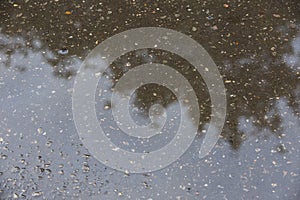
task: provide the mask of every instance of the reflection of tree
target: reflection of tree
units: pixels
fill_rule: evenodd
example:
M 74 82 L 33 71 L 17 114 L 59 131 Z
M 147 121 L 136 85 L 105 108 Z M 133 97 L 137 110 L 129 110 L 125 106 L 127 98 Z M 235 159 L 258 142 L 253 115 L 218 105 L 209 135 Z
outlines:
M 197 95 L 201 104 L 200 108 L 202 120 L 203 123 L 208 120 L 205 116 L 209 117 L 209 100 L 207 91 L 205 89 L 205 85 L 201 77 L 193 71 L 193 67 L 183 59 L 178 56 L 165 51 L 150 49 L 139 50 L 133 51 L 116 59 L 108 69 L 104 73 L 103 78 L 98 85 L 98 89 L 103 91 L 106 90 L 108 94 L 103 94 L 98 98 L 96 94 L 96 102 L 102 102 L 96 106 L 96 112 L 100 114 L 99 120 L 106 119 L 105 124 L 114 124 L 113 118 L 110 112 L 101 108 L 108 104 L 105 102 L 111 98 L 111 89 L 126 72 L 139 65 L 150 62 L 165 64 L 175 68 L 180 74 L 184 75 L 186 79 L 191 80 L 190 84 L 197 90 Z M 180 107 L 178 104 L 175 94 L 170 90 L 165 87 L 154 84 L 147 84 L 138 88 L 131 97 L 131 105 L 128 107 L 132 118 L 138 125 L 145 125 L 150 123 L 149 108 L 155 104 L 160 104 L 166 109 L 167 115 L 165 126 L 163 129 L 162 134 L 158 134 L 155 138 L 148 139 L 124 138 L 129 143 L 129 147 L 136 147 L 140 145 L 142 149 L 146 148 L 146 151 L 153 150 L 154 144 L 158 148 L 165 146 L 174 136 L 174 134 L 178 128 L 180 120 Z M 116 131 L 113 135 L 112 141 L 116 142 L 118 146 L 122 146 L 118 141 L 122 141 L 124 140 L 119 138 L 123 135 Z M 113 136 L 119 133 L 117 142 Z M 168 141 L 162 145 L 161 145 L 162 141 Z M 124 110 L 128 109 L 127 106 Z M 118 91 L 122 93 L 124 91 Z
M 281 126 L 282 120 L 276 111 L 272 113 L 276 101 L 284 96 L 288 98 L 290 107 L 297 111 L 299 104 L 294 92 L 299 84 L 299 71 L 295 65 L 299 65 L 299 58 L 292 68 L 286 64 L 283 60 L 294 57 L 285 56 L 293 51 L 289 46 L 299 29 L 299 1 L 273 1 L 271 6 L 269 2 L 253 1 L 232 1 L 229 8 L 223 8 L 223 2 L 213 1 L 203 3 L 193 2 L 184 2 L 180 4 L 172 2 L 177 6 L 173 7 L 163 1 L 145 6 L 141 3 L 137 2 L 126 1 L 128 8 L 118 3 L 112 5 L 108 0 L 99 5 L 89 1 L 79 6 L 75 4 L 70 5 L 63 0 L 56 3 L 38 4 L 30 1 L 15 7 L 5 1 L 1 3 L 0 13 L 2 22 L 2 33 L 0 43 L 2 51 L 1 56 L 28 56 L 28 52 L 39 51 L 53 69 L 55 75 L 66 79 L 74 75 L 75 70 L 72 66 L 77 64 L 87 55 L 86 51 L 94 48 L 96 44 L 118 32 L 134 27 L 147 26 L 161 26 L 177 30 L 190 35 L 205 47 L 215 61 L 224 77 L 228 95 L 228 116 L 223 135 L 225 140 L 229 141 L 234 149 L 238 149 L 247 135 L 242 131 L 238 129 L 241 117 L 252 120 L 255 126 L 261 130 L 267 129 L 278 137 L 282 136 Z M 136 61 L 130 61 L 132 66 L 145 62 L 166 60 L 167 64 L 188 70 L 189 66 L 178 58 L 177 63 L 167 55 L 154 55 L 158 52 L 150 52 L 155 58 L 149 56 L 148 50 L 137 54 Z M 199 78 L 194 85 L 200 85 L 196 89 L 200 92 L 201 110 L 209 117 L 209 102 L 207 94 L 202 96 L 203 83 Z M 53 55 L 58 50 L 66 46 L 74 57 Z M 49 47 L 30 47 L 33 36 Z M 135 103 L 147 102 L 148 96 L 140 90 Z M 121 58 L 115 65 L 124 67 L 128 61 Z M 110 71 L 118 76 L 131 67 L 127 69 Z M 196 80 L 195 74 L 189 72 L 188 76 L 189 80 Z M 6 66 L 11 66 L 10 59 L 3 58 Z M 14 65 L 20 71 L 27 70 L 21 65 Z M 71 10 L 72 14 L 68 15 L 64 14 L 66 10 Z M 14 35 L 20 35 L 24 37 L 19 40 Z M 192 31 L 192 27 L 197 27 L 196 31 Z M 133 12 L 132 7 L 137 8 Z M 168 102 L 174 102 L 172 98 Z M 9 34 L 10 38 L 4 37 Z
M 48 66 L 53 68 L 53 74 L 58 77 L 68 79 L 72 78 L 76 73 L 76 68 L 82 62 L 77 57 L 67 56 L 64 57 L 53 52 L 43 45 L 40 40 L 36 39 L 29 43 L 26 39 L 20 36 L 9 36 L 0 33 L 0 45 L 2 50 L 0 52 L 1 59 L 0 62 L 2 66 L 14 68 L 16 70 L 20 72 L 26 72 L 27 68 L 34 67 L 38 67 L 42 64 L 47 64 Z
M 73 65 L 78 66 L 80 65 L 80 60 L 75 58 L 68 58 L 70 59 L 65 59 L 61 61 L 55 60 L 49 62 L 54 66 L 53 69 L 53 73 L 55 76 L 67 79 L 69 79 L 76 75 L 76 69 Z
M 279 128 L 281 123 L 275 113 L 270 119 L 265 116 L 273 106 L 277 99 L 283 96 L 289 97 L 290 99 L 294 98 L 292 92 L 296 87 L 299 82 L 297 78 L 293 72 L 283 64 L 277 64 L 278 60 L 274 60 L 269 65 L 268 69 L 263 69 L 263 66 L 259 63 L 246 64 L 242 67 L 236 64 L 231 65 L 233 69 L 239 69 L 226 77 L 226 78 L 229 83 L 225 86 L 229 92 L 229 97 L 228 109 L 230 114 L 228 118 L 228 125 L 232 131 L 229 135 L 225 134 L 230 140 L 234 147 L 238 147 L 243 136 L 237 129 L 238 122 L 238 118 L 241 114 L 248 117 L 253 116 L 255 121 L 254 124 L 262 129 L 267 128 L 273 133 L 279 135 L 281 134 Z
M 210 110 L 207 104 L 209 104 L 209 99 L 208 93 L 205 88 L 206 88 L 205 84 L 201 76 L 193 71 L 193 67 L 185 60 L 179 56 L 172 53 L 160 50 L 150 49 L 145 49 L 143 50 L 137 50 L 122 56 L 113 63 L 110 71 L 116 79 L 120 78 L 129 70 L 141 64 L 148 63 L 148 62 L 161 63 L 172 67 L 185 77 L 195 89 L 201 106 L 199 108 L 202 114 L 206 113 L 206 116 L 209 115 Z M 158 103 L 166 107 L 176 101 L 176 97 L 169 89 L 152 84 L 149 84 L 143 87 L 142 87 L 136 91 L 136 95 L 133 100 L 133 104 L 143 109 L 141 116 L 148 118 L 148 111 L 151 105 Z M 123 67 L 125 62 L 125 68 Z M 126 62 L 128 66 L 126 68 Z M 206 118 L 202 116 L 203 119 Z

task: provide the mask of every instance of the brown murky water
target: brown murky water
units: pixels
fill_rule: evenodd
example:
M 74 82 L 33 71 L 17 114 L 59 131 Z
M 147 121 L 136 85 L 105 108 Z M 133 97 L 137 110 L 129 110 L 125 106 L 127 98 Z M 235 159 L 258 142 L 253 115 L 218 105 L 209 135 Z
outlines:
M 1 1 L 0 6 L 0 109 L 0 153 L 1 158 L 0 175 L 0 199 L 85 199 L 89 198 L 102 199 L 275 199 L 296 200 L 300 198 L 300 122 L 299 118 L 300 78 L 300 4 L 297 0 L 247 1 L 131 1 L 93 1 L 73 2 L 56 0 L 44 2 L 24 1 Z M 72 115 L 72 89 L 76 73 L 87 54 L 100 43 L 113 35 L 132 28 L 149 26 L 169 28 L 186 34 L 201 44 L 209 53 L 217 65 L 227 90 L 227 116 L 222 135 L 213 151 L 203 159 L 197 158 L 206 125 L 209 121 L 211 112 L 209 94 L 201 77 L 192 70 L 192 66 L 181 57 L 168 52 L 151 49 L 136 50 L 117 59 L 111 66 L 105 79 L 99 82 L 98 88 L 107 87 L 109 80 L 115 81 L 128 71 L 139 64 L 153 62 L 168 64 L 176 69 L 188 79 L 198 93 L 201 116 L 198 134 L 193 144 L 181 158 L 167 168 L 149 174 L 125 174 L 106 167 L 91 156 L 78 137 Z M 166 106 L 176 101 L 174 94 L 167 89 L 152 83 L 137 90 L 131 106 L 133 119 L 140 124 L 149 123 L 148 110 L 155 102 Z M 150 151 L 166 144 L 173 135 L 150 142 L 129 139 L 118 130 L 109 136 L 114 143 L 127 150 L 134 147 L 135 151 Z M 112 95 L 107 93 L 104 99 L 96 96 L 96 109 L 99 120 L 104 119 L 105 131 L 113 126 L 108 98 Z

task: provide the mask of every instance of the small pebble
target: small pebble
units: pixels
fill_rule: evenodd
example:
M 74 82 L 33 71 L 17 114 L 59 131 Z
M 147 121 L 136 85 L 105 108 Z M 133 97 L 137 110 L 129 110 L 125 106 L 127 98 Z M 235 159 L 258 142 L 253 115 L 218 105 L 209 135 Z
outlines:
M 296 24 L 292 23 L 291 25 L 290 23 L 290 28 L 295 29 L 297 27 Z
M 214 30 L 218 30 L 218 27 L 215 25 L 211 27 L 213 31 Z
M 227 4 L 223 4 L 224 9 L 225 8 L 228 8 L 230 6 Z

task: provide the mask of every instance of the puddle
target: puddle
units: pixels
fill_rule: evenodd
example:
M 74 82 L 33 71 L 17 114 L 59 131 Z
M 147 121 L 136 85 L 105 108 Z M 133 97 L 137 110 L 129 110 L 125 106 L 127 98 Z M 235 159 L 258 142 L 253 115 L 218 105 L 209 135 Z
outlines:
M 16 1 L 5 1 L 0 4 L 0 120 L 0 199 L 85 199 L 89 198 L 102 199 L 274 199 L 296 200 L 300 198 L 300 135 L 299 106 L 300 90 L 300 4 L 297 0 L 261 2 L 257 0 L 251 1 L 240 1 L 227 3 L 218 1 L 176 1 L 150 2 L 126 1 L 122 2 L 100 1 L 72 2 L 55 0 L 46 2 Z M 134 28 L 151 26 L 173 29 L 189 36 L 201 44 L 210 55 L 218 67 L 227 91 L 227 117 L 219 142 L 204 159 L 199 159 L 199 151 L 209 123 L 211 111 L 209 93 L 203 78 L 193 71 L 193 66 L 180 56 L 162 50 L 148 49 L 137 50 L 119 57 L 105 72 L 97 87 L 95 106 L 97 117 L 112 142 L 121 148 L 136 152 L 151 151 L 167 144 L 172 138 L 180 120 L 180 107 L 172 90 L 152 84 L 137 89 L 130 101 L 130 115 L 136 124 L 143 125 L 152 124 L 148 111 L 155 112 L 153 105 L 160 104 L 174 117 L 161 118 L 160 112 L 158 119 L 166 120 L 168 133 L 157 136 L 156 141 L 148 139 L 134 139 L 123 133 L 112 120 L 112 108 L 109 99 L 112 94 L 111 88 L 126 73 L 138 65 L 149 63 L 161 63 L 172 66 L 188 79 L 196 91 L 201 116 L 197 134 L 191 146 L 180 159 L 164 169 L 155 172 L 140 174 L 128 174 L 113 170 L 96 160 L 83 145 L 77 133 L 72 112 L 72 98 L 73 86 L 77 71 L 89 52 L 106 39 L 118 33 Z

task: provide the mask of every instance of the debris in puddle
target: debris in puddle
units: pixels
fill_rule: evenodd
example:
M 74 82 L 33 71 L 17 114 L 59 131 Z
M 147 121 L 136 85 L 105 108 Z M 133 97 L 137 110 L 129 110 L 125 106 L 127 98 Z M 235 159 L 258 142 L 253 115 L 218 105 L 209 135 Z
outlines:
M 273 17 L 278 18 L 280 18 L 280 15 L 278 14 L 273 14 Z
M 15 193 L 13 195 L 14 200 L 15 199 L 19 198 L 19 195 Z
M 32 195 L 33 197 L 37 197 L 42 195 L 44 193 L 40 192 L 33 192 Z
M 37 130 L 40 135 L 43 131 L 43 130 L 40 126 Z
M 72 14 L 72 12 L 68 10 L 64 12 L 66 13 L 64 14 L 68 15 Z

